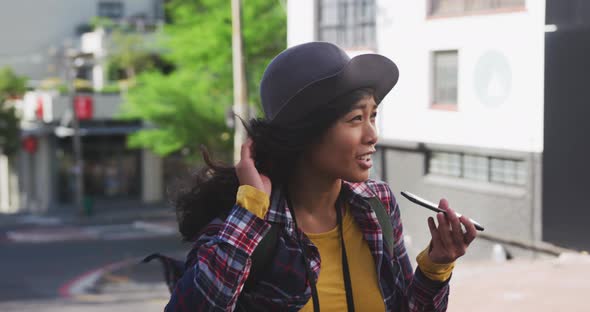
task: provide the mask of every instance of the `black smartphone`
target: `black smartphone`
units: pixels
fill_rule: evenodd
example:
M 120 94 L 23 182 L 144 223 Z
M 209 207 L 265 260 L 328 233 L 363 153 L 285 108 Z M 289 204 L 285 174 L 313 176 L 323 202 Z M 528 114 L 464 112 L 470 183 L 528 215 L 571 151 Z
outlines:
M 405 197 L 412 202 L 422 206 L 431 210 L 438 213 L 439 212 L 445 213 L 447 212 L 441 209 L 435 204 L 408 192 L 402 191 L 401 194 Z M 480 231 L 484 231 L 484 227 L 474 220 L 473 219 L 469 219 L 474 225 L 476 229 Z M 457 216 L 457 217 L 461 217 L 461 214 L 455 212 Z

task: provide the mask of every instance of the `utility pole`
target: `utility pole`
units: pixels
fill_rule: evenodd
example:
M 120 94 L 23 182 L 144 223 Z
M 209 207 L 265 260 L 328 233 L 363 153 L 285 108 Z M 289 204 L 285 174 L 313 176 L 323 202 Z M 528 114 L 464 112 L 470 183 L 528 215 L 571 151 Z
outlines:
M 245 71 L 245 66 L 243 56 L 243 42 L 241 26 L 242 21 L 241 0 L 232 0 L 232 47 L 233 69 L 233 84 L 234 98 L 233 111 L 236 116 L 234 118 L 234 163 L 238 162 L 240 158 L 241 144 L 247 140 L 247 134 L 238 116 L 247 121 L 250 117 L 247 92 L 247 87 Z
M 81 214 L 85 213 L 83 202 L 84 193 L 83 172 L 82 144 L 81 139 L 79 121 L 76 109 L 76 90 L 74 84 L 74 79 L 76 78 L 77 68 L 78 64 L 75 64 L 80 60 L 77 56 L 75 52 L 73 55 L 66 55 L 67 64 L 66 68 L 68 85 L 72 112 L 73 144 L 74 167 L 75 181 L 75 203 Z

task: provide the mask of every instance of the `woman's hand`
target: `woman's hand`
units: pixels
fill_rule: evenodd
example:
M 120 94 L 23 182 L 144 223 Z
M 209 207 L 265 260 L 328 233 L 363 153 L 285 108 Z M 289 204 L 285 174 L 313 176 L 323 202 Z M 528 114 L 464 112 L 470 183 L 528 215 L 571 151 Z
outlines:
M 271 194 L 272 186 L 270 179 L 266 176 L 259 173 L 255 165 L 254 161 L 252 157 L 252 148 L 253 142 L 251 138 L 248 138 L 246 142 L 242 144 L 241 149 L 241 157 L 240 161 L 236 164 L 235 168 L 237 176 L 241 185 L 249 185 L 263 191 L 269 195 Z
M 448 202 L 442 198 L 439 203 L 439 207 L 447 212 L 445 213 L 437 213 L 438 227 L 436 226 L 433 217 L 428 217 L 428 223 L 432 238 L 429 251 L 429 257 L 433 262 L 442 264 L 454 262 L 457 259 L 465 254 L 470 243 L 475 239 L 477 232 L 472 222 L 465 216 L 458 218 L 453 210 L 448 206 Z M 465 227 L 466 231 L 464 234 L 461 228 L 461 222 Z

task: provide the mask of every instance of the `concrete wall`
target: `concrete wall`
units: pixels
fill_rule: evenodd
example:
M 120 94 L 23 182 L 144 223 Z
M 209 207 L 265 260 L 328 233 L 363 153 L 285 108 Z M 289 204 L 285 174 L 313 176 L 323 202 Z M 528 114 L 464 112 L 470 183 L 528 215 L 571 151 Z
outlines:
M 444 150 L 445 146 L 428 144 L 422 145 L 410 142 L 385 142 L 380 147 L 380 153 L 385 153 L 382 161 L 383 154 L 376 157 L 379 161 L 379 170 L 385 165 L 384 171 L 376 171 L 374 177 L 385 179 L 390 185 L 400 205 L 407 245 L 412 258 L 428 244 L 430 237 L 426 219 L 434 213 L 410 202 L 400 195 L 400 191 L 408 191 L 436 203 L 441 198 L 446 198 L 453 208 L 481 223 L 485 228 L 485 233 L 505 238 L 527 242 L 540 241 L 541 237 L 540 175 L 538 170 L 541 160 L 537 153 L 501 151 L 477 148 L 446 146 L 447 150 L 470 153 L 501 156 L 524 160 L 529 168 L 525 186 L 509 186 L 485 182 L 469 181 L 464 179 L 424 174 L 425 170 L 426 155 L 424 149 Z M 490 258 L 492 253 L 492 244 L 483 240 L 478 240 L 471 248 L 465 259 L 475 259 Z M 517 249 L 509 248 L 511 252 L 520 257 L 532 257 L 531 253 Z
M 316 27 L 317 27 L 316 9 L 317 9 L 315 0 L 289 0 L 287 7 L 287 44 L 290 46 L 315 40 L 317 35 Z
M 384 100 L 380 120 L 381 136 L 388 139 L 483 147 L 535 152 L 543 152 L 543 82 L 545 0 L 527 1 L 525 10 L 496 14 L 482 14 L 470 16 L 447 18 L 428 18 L 427 13 L 427 1 L 377 0 L 377 52 L 394 60 L 400 68 L 400 79 L 396 87 Z M 458 50 L 458 109 L 454 112 L 431 109 L 432 52 L 441 50 Z M 308 0 L 288 1 L 288 46 L 317 39 L 316 1 Z
M 68 111 L 71 112 L 72 106 L 72 98 L 69 96 L 59 95 L 54 92 L 34 91 L 30 91 L 25 94 L 22 106 L 24 120 L 33 121 L 38 120 L 35 113 L 38 103 L 39 97 L 43 104 L 43 121 L 47 123 L 60 121 Z M 122 98 L 120 94 L 106 94 L 95 93 L 91 94 L 79 94 L 93 97 L 93 120 L 99 120 L 114 119 L 119 112 L 122 102 Z
M 379 4 L 378 51 L 394 60 L 400 68 L 400 82 L 386 99 L 383 113 L 387 119 L 382 132 L 383 137 L 403 140 L 541 152 L 543 147 L 543 88 L 544 28 L 545 1 L 527 1 L 525 10 L 499 14 L 482 14 L 470 16 L 443 18 L 428 18 L 427 13 L 427 1 L 413 1 L 411 6 L 404 0 L 380 0 Z M 458 50 L 458 102 L 456 112 L 431 109 L 432 95 L 432 52 L 446 50 Z
M 142 152 L 142 201 L 146 203 L 158 202 L 163 200 L 163 162 L 161 158 L 148 150 L 143 149 Z
M 20 199 L 19 212 L 29 212 L 39 214 L 46 213 L 49 209 L 53 200 L 53 188 L 55 185 L 53 178 L 54 157 L 53 136 L 47 135 L 37 136 L 38 142 L 36 153 L 31 154 L 21 151 L 19 168 L 20 186 Z
M 545 133 L 543 203 L 544 209 L 543 238 L 549 242 L 580 250 L 590 250 L 590 229 L 588 222 L 590 215 L 590 197 L 588 193 L 590 182 L 590 146 L 588 136 L 590 129 L 588 118 L 590 114 L 588 78 L 590 47 L 590 21 L 586 20 L 586 25 L 573 26 L 579 13 L 574 10 L 584 3 L 588 9 L 588 1 L 575 1 L 561 2 L 553 1 L 554 5 L 562 5 L 566 7 L 570 18 L 567 22 L 557 19 L 557 32 L 547 33 L 546 46 L 546 100 Z

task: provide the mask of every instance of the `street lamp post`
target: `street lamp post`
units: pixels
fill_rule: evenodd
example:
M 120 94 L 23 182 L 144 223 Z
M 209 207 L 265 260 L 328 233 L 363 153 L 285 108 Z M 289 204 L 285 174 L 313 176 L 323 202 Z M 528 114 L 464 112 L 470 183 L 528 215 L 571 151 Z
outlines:
M 76 89 L 74 83 L 76 76 L 78 64 L 80 62 L 75 53 L 73 53 L 67 57 L 67 71 L 68 93 L 70 96 L 70 100 L 72 113 L 73 145 L 74 166 L 75 186 L 75 203 L 80 213 L 84 213 L 83 200 L 84 194 L 83 171 L 82 144 L 80 133 L 79 119 L 76 110 L 75 100 L 76 94 Z
M 66 68 L 67 74 L 66 78 L 68 83 L 68 91 L 69 91 L 72 114 L 73 146 L 74 165 L 75 185 L 75 203 L 81 214 L 85 214 L 86 212 L 84 205 L 84 178 L 83 174 L 84 162 L 82 152 L 82 145 L 79 116 L 77 114 L 76 99 L 77 92 L 74 83 L 74 81 L 77 75 L 77 69 L 87 63 L 87 59 L 92 57 L 92 54 L 80 53 L 76 51 L 67 51 L 69 52 L 66 58 L 67 65 Z

